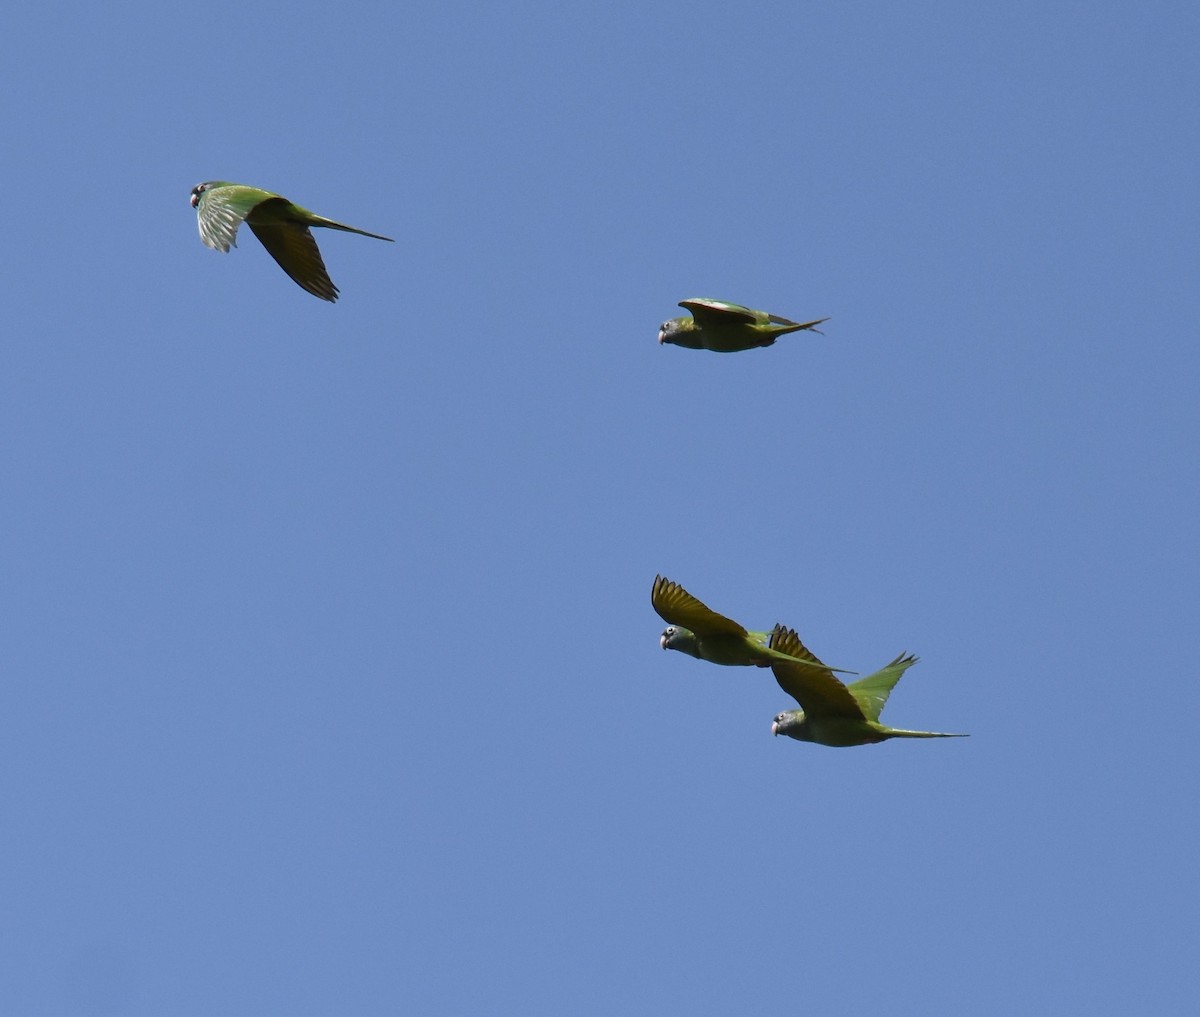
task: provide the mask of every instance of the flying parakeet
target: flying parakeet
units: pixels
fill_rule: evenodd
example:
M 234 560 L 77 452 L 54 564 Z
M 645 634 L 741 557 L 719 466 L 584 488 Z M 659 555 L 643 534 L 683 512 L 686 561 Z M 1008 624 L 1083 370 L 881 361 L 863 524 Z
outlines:
M 384 237 L 319 216 L 269 191 L 222 181 L 209 181 L 198 185 L 191 191 L 191 205 L 197 209 L 199 230 L 203 242 L 211 248 L 224 252 L 236 244 L 236 233 L 244 220 L 269 253 L 290 277 L 305 290 L 324 300 L 336 301 L 338 290 L 329 277 L 310 228 L 314 226 L 336 229 L 392 242 L 391 238 Z
M 793 658 L 768 646 L 768 634 L 764 632 L 749 632 L 738 623 L 713 611 L 679 585 L 659 575 L 652 585 L 652 605 L 660 617 L 670 625 L 660 636 L 660 646 L 664 649 L 677 650 L 716 664 L 766 667 L 782 660 L 802 671 L 811 669 L 818 673 L 829 670 L 824 664 Z
M 725 353 L 772 345 L 780 335 L 799 330 L 809 329 L 820 332 L 814 326 L 830 319 L 824 318 L 804 323 L 800 323 L 739 305 L 706 298 L 691 298 L 680 301 L 679 305 L 691 311 L 693 316 L 670 319 L 661 326 L 657 342 L 675 344 L 691 349 L 704 349 Z
M 836 678 L 801 642 L 793 630 L 777 625 L 770 635 L 769 645 L 773 650 L 807 662 L 810 667 L 798 667 L 791 661 L 777 661 L 771 667 L 778 683 L 803 709 L 785 711 L 776 716 L 771 728 L 773 734 L 835 747 L 853 746 L 880 742 L 895 737 L 914 738 L 965 737 L 961 735 L 889 728 L 877 720 L 892 689 L 908 667 L 918 662 L 915 656 L 902 654 L 879 671 L 846 685 Z

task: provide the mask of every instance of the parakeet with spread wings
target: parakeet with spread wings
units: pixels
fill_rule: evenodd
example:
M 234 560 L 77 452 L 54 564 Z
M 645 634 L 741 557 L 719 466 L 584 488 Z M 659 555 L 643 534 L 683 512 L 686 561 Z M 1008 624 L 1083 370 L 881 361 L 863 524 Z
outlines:
M 788 661 L 801 669 L 828 670 L 826 665 L 793 658 L 768 646 L 768 634 L 764 632 L 750 632 L 737 622 L 713 611 L 679 585 L 659 575 L 652 585 L 652 606 L 662 619 L 670 624 L 660 637 L 660 647 L 686 653 L 699 659 L 723 665 L 767 667 L 778 661 Z
M 300 286 L 313 295 L 330 302 L 337 301 L 338 290 L 329 277 L 310 227 L 329 228 L 392 242 L 391 238 L 378 235 L 319 216 L 277 194 L 257 188 L 220 181 L 210 181 L 196 185 L 191 194 L 191 205 L 197 210 L 199 230 L 202 240 L 208 247 L 225 252 L 235 245 L 239 226 L 244 221 L 283 270 Z
M 850 684 L 844 684 L 805 647 L 793 630 L 778 624 L 770 635 L 769 647 L 788 659 L 772 663 L 772 670 L 780 687 L 800 704 L 801 709 L 785 711 L 776 716 L 771 729 L 773 734 L 835 747 L 842 747 L 876 743 L 892 738 L 966 737 L 964 735 L 891 728 L 879 722 L 878 718 L 893 688 L 907 669 L 918 661 L 915 656 L 902 654 L 882 669 Z M 797 667 L 794 661 L 802 661 L 809 666 Z

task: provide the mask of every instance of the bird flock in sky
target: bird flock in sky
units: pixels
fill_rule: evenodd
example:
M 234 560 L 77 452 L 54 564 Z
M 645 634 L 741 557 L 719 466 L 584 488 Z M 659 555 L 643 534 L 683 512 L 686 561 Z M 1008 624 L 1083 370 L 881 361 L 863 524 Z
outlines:
M 778 684 L 801 708 L 779 712 L 771 725 L 772 734 L 839 748 L 874 743 L 893 738 L 961 737 L 965 735 L 890 728 L 878 719 L 892 689 L 917 657 L 902 654 L 876 672 L 847 684 L 805 647 L 794 630 L 777 624 L 771 632 L 753 632 L 711 609 L 680 586 L 660 575 L 655 578 L 650 599 L 655 612 L 668 624 L 660 639 L 660 646 L 720 665 L 770 667 Z M 387 238 L 318 215 L 270 191 L 218 180 L 197 184 L 191 193 L 191 204 L 197 211 L 200 236 L 206 246 L 228 253 L 243 220 L 286 274 L 308 293 L 333 303 L 339 291 L 330 279 L 310 227 L 329 228 L 392 242 Z M 815 330 L 827 317 L 801 323 L 736 304 L 705 298 L 689 298 L 678 303 L 692 314 L 664 321 L 658 334 L 658 343 L 728 353 L 773 345 L 779 336 L 799 330 Z

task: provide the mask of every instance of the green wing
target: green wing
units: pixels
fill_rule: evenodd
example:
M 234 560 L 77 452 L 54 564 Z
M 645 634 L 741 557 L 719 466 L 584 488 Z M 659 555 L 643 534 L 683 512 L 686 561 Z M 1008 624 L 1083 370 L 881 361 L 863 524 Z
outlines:
M 247 186 L 215 182 L 199 186 L 206 188 L 201 194 L 197 210 L 199 231 L 203 242 L 211 248 L 227 253 L 231 246 L 236 246 L 236 234 L 241 224 L 256 206 L 265 200 L 278 196 L 270 192 Z
M 683 627 L 700 636 L 724 635 L 739 637 L 747 637 L 747 630 L 740 624 L 713 611 L 677 584 L 658 574 L 652 586 L 652 605 L 660 617 L 669 624 Z
M 860 720 L 864 719 L 864 712 L 856 698 L 844 684 L 835 677 L 834 673 L 803 645 L 794 630 L 778 625 L 772 631 L 768 647 L 804 663 L 787 663 L 777 660 L 772 662 L 772 670 L 780 687 L 799 704 L 808 718 L 842 718 Z
M 263 223 L 251 221 L 248 225 L 267 251 L 287 274 L 305 290 L 320 298 L 333 302 L 337 299 L 338 289 L 331 281 L 316 243 L 308 226 L 293 222 Z
M 862 712 L 868 720 L 877 722 L 890 693 L 907 668 L 918 662 L 918 657 L 902 654 L 880 670 L 850 684 L 847 688 L 861 708 Z
M 694 318 L 701 327 L 718 326 L 728 326 L 742 324 L 754 324 L 766 317 L 763 313 L 740 305 L 704 298 L 690 298 L 679 302 L 679 305 L 691 311 Z
M 808 329 L 820 332 L 814 327 L 830 319 L 824 318 L 802 323 L 787 318 L 735 304 L 706 298 L 690 298 L 679 303 L 691 311 L 700 328 L 740 325 L 776 325 L 784 327 L 789 331 Z

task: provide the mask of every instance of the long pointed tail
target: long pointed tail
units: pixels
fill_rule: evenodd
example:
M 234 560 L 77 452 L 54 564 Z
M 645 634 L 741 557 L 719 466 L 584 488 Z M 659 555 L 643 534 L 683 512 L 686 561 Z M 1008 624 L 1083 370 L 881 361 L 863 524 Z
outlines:
M 964 737 L 970 736 L 964 733 L 944 733 L 888 728 L 888 737 L 923 738 Z
M 828 317 L 804 323 L 797 323 L 790 320 L 771 316 L 770 320 L 773 324 L 791 326 L 780 330 L 778 334 L 785 334 L 799 330 L 811 330 L 819 334 L 825 334 L 815 327 L 816 326 L 830 319 Z
M 396 242 L 391 238 L 376 234 L 357 228 L 323 217 L 314 215 L 310 225 L 319 227 L 332 228 L 390 242 Z

